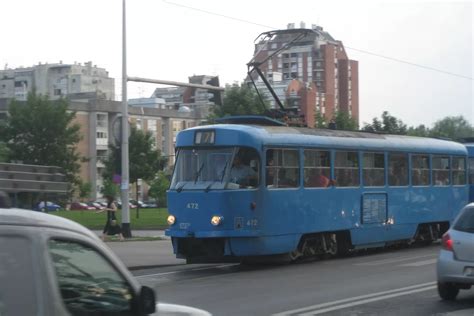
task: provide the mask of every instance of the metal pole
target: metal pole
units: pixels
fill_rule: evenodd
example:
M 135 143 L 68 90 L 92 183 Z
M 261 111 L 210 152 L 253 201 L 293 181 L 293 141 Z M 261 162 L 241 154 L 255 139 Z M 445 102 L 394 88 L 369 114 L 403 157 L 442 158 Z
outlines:
M 172 81 L 164 80 L 152 79 L 137 77 L 128 77 L 127 80 L 130 81 L 140 82 L 151 83 L 162 84 L 175 86 L 188 87 L 205 89 L 212 90 L 221 91 L 225 91 L 225 88 L 221 87 L 213 86 L 209 85 L 197 84 L 188 83 Z
M 123 0 L 123 25 L 122 33 L 123 37 L 122 46 L 122 122 L 121 157 L 121 164 L 122 168 L 121 183 L 122 217 L 122 233 L 124 237 L 128 238 L 132 237 L 131 232 L 130 224 L 129 201 L 129 151 L 128 134 L 129 136 L 128 127 L 128 114 L 127 91 L 127 82 L 126 59 L 126 0 Z

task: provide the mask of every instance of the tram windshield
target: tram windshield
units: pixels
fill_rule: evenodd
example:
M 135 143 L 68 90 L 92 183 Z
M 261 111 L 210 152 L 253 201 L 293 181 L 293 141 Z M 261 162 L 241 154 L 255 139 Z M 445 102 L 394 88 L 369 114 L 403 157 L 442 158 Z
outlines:
M 206 191 L 218 189 L 252 189 L 257 187 L 259 183 L 259 176 L 260 162 L 258 154 L 254 149 L 239 147 L 224 147 L 218 148 L 214 147 L 212 148 L 184 148 L 179 150 L 170 189 L 180 192 L 183 190 L 206 190 Z

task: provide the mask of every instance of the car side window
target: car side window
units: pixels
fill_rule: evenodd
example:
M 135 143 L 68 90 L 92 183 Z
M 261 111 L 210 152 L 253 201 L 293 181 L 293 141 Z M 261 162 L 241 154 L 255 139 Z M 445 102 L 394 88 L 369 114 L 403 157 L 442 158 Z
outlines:
M 463 211 L 455 223 L 454 222 L 453 229 L 456 230 L 466 232 L 470 232 L 470 233 L 474 232 L 474 207 L 468 207 L 463 210 Z
M 37 312 L 36 283 L 36 279 L 33 268 L 32 246 L 30 240 L 24 237 L 7 235 L 0 235 L 0 315 L 35 315 Z
M 79 242 L 54 239 L 49 241 L 49 249 L 55 270 L 58 284 L 64 304 L 72 315 L 133 315 L 132 303 L 133 291 L 131 287 L 128 283 L 104 257 L 94 249 Z

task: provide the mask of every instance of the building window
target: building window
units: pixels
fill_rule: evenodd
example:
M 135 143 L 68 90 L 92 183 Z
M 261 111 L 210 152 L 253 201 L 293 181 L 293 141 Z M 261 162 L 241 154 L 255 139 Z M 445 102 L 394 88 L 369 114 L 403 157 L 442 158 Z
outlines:
M 28 87 L 27 86 L 27 82 L 25 81 L 15 81 L 14 86 L 16 88 Z
M 54 95 L 56 96 L 61 95 L 61 89 L 54 89 Z
M 106 139 L 107 137 L 107 132 L 97 132 L 96 134 L 98 139 Z
M 107 121 L 107 115 L 105 114 L 97 114 L 97 126 L 99 127 L 106 128 L 108 126 Z

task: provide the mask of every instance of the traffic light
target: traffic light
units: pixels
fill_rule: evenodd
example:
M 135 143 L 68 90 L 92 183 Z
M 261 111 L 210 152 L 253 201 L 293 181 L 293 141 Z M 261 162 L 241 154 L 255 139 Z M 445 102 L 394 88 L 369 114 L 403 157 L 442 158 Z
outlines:
M 208 90 L 209 97 L 210 95 L 209 101 L 214 103 L 215 105 L 219 105 L 220 107 L 223 103 L 222 96 L 222 92 L 217 90 Z M 207 85 L 219 87 L 219 77 L 217 76 L 213 77 L 211 77 L 213 78 L 206 82 Z

